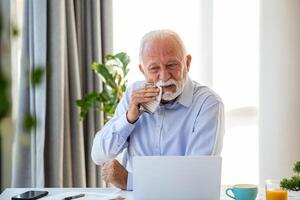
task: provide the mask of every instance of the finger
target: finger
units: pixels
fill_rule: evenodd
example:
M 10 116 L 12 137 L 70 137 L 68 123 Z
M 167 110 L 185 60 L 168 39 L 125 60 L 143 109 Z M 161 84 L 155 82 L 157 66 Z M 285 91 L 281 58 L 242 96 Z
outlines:
M 106 162 L 101 165 L 102 167 L 103 168 L 107 167 L 108 163 L 109 162 Z
M 147 92 L 159 92 L 159 88 L 155 86 L 150 86 L 152 87 L 146 87 L 144 90 Z
M 141 103 L 152 101 L 154 101 L 156 99 L 157 95 L 147 94 L 135 94 L 132 98 L 132 100 L 134 104 L 139 105 Z
M 152 82 L 146 82 L 144 85 L 144 87 L 152 87 L 156 85 Z
M 160 89 L 156 88 L 150 88 L 152 89 L 143 90 L 145 89 L 137 90 L 131 94 L 134 96 L 135 95 L 140 95 L 149 94 L 147 93 L 152 94 L 158 95 L 160 91 Z
M 113 160 L 111 161 L 105 162 L 104 165 L 105 168 L 109 168 L 112 164 Z
M 108 175 L 103 173 L 102 172 L 101 177 L 104 181 L 105 180 L 107 179 Z
M 102 173 L 103 172 L 110 171 L 111 170 L 111 166 L 107 165 L 101 168 Z
M 118 160 L 114 159 L 112 162 L 112 166 L 119 165 L 120 164 Z
M 102 169 L 100 170 L 104 171 L 108 169 L 108 167 L 106 166 L 104 166 L 100 168 Z
M 156 97 L 149 97 L 145 98 L 137 98 L 136 100 L 137 104 L 145 103 L 150 102 L 156 100 Z
M 110 172 L 101 173 L 101 178 L 102 176 L 109 180 L 109 177 L 111 177 L 111 173 L 113 172 L 108 171 Z
M 107 182 L 108 181 L 108 177 L 109 176 L 105 175 L 102 174 L 101 176 L 102 180 L 106 181 Z
M 102 169 L 101 173 L 104 174 L 106 174 L 110 171 L 107 169 Z
M 138 93 L 133 96 L 137 98 L 142 98 L 155 97 L 159 94 L 155 92 L 149 92 L 147 93 Z
M 151 89 L 147 90 L 138 90 L 132 93 L 132 96 L 137 95 L 143 95 L 149 93 L 158 94 L 159 92 L 159 90 L 153 89 L 149 90 Z
M 146 83 L 144 86 L 145 90 L 146 89 L 158 88 L 156 84 L 152 83 Z
M 106 182 L 104 183 L 109 183 L 110 181 L 107 177 L 103 177 L 102 180 Z
M 147 85 L 149 86 L 145 86 L 137 89 L 132 92 L 135 93 L 133 92 L 138 92 L 153 91 L 159 91 L 159 88 L 154 85 Z

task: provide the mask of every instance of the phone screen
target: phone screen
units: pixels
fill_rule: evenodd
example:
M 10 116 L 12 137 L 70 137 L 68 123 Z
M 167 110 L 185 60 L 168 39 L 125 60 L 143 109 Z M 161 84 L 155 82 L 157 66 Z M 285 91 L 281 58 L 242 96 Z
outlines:
M 21 194 L 17 195 L 13 197 L 12 196 L 12 200 L 22 200 L 20 199 L 27 200 L 32 200 L 40 198 L 45 196 L 49 193 L 46 191 L 28 191 L 26 192 L 25 192 Z

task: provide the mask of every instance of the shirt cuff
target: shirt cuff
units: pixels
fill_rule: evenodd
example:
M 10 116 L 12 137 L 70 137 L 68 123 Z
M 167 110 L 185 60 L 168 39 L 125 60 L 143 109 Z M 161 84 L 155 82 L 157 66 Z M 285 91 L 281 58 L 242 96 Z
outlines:
M 133 179 L 132 174 L 133 173 L 128 172 L 127 185 L 127 190 L 132 191 L 133 189 L 133 182 L 132 177 Z
M 135 124 L 132 124 L 127 121 L 126 113 L 124 113 L 115 123 L 114 121 L 113 130 L 113 131 L 118 133 L 120 137 L 119 136 L 116 144 L 114 148 L 114 151 L 118 152 L 120 147 L 124 144 L 131 133 L 135 126 Z
M 135 125 L 136 124 L 132 124 L 128 122 L 127 117 L 125 112 L 124 114 L 122 114 L 118 120 L 114 123 L 114 127 L 117 132 L 121 132 L 128 133 L 128 135 L 124 135 L 124 137 L 128 137 L 128 136 L 133 129 L 134 129 Z

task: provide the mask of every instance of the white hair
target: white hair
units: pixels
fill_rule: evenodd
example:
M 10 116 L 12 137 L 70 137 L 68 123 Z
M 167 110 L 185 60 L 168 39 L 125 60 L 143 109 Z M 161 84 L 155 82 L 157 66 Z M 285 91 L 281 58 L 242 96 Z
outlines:
M 184 44 L 182 40 L 179 35 L 175 32 L 170 30 L 164 29 L 160 30 L 157 30 L 151 31 L 145 34 L 142 38 L 140 44 L 140 48 L 139 55 L 140 63 L 142 63 L 142 61 L 144 50 L 146 43 L 155 39 L 165 39 L 169 37 L 172 37 L 177 41 L 181 48 L 183 55 L 186 55 L 186 49 Z

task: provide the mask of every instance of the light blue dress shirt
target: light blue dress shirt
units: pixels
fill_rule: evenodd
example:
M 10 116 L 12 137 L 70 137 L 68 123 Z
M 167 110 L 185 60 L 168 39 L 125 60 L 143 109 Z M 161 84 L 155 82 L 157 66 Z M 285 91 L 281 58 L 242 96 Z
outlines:
M 177 156 L 200 155 L 218 155 L 221 153 L 224 130 L 224 109 L 223 104 L 219 96 L 210 89 L 195 82 L 188 78 L 183 91 L 176 101 L 172 103 L 159 106 L 154 114 L 143 113 L 133 125 L 127 121 L 126 114 L 133 89 L 141 88 L 145 82 L 141 81 L 134 83 L 128 87 L 116 110 L 114 117 L 96 134 L 92 149 L 92 158 L 96 164 L 101 164 L 114 158 L 125 149 L 126 163 L 122 163 L 128 171 L 127 189 L 132 191 L 132 158 L 135 156 Z

